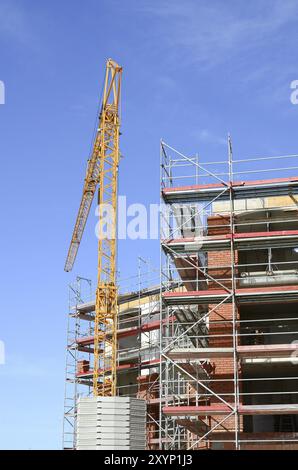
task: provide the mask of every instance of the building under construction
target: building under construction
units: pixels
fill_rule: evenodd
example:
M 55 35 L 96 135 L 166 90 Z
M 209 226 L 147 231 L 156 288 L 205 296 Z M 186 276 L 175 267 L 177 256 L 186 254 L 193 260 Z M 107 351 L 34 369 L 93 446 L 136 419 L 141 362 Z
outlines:
M 228 140 L 228 157 L 222 161 L 203 161 L 197 157 L 188 156 L 161 142 L 161 196 L 160 237 L 161 263 L 159 272 L 149 277 L 147 284 L 140 282 L 136 289 L 120 293 L 118 297 L 117 355 L 117 395 L 147 399 L 147 449 L 298 449 L 298 254 L 298 177 L 291 176 L 298 170 L 297 155 L 240 159 L 233 158 L 232 145 Z M 71 288 L 67 350 L 64 419 L 64 448 L 76 448 L 77 398 L 91 394 L 93 385 L 95 300 L 88 280 L 80 279 Z

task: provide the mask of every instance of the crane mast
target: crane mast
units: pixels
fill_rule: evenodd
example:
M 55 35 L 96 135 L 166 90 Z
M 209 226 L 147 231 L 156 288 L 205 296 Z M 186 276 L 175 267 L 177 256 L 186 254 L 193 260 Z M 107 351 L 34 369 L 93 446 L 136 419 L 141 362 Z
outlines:
M 116 396 L 116 365 L 117 343 L 117 287 L 116 283 L 117 213 L 118 170 L 119 158 L 119 132 L 120 126 L 119 105 L 121 86 L 121 77 L 122 69 L 113 62 L 108 62 L 105 80 L 103 105 L 100 122 L 101 142 L 101 152 L 99 178 L 99 195 L 98 254 L 98 279 L 96 293 L 95 314 L 93 392 L 94 396 Z M 104 215 L 105 211 L 109 211 L 108 229 L 105 237 L 104 230 L 106 222 Z
M 120 104 L 122 69 L 119 65 L 109 58 L 106 67 L 102 106 L 99 120 L 99 124 L 91 156 L 88 162 L 82 197 L 68 253 L 64 269 L 69 272 L 73 266 L 97 186 L 98 186 L 98 209 L 99 221 L 97 226 L 98 244 L 98 267 L 95 306 L 94 337 L 93 396 L 116 396 L 117 324 L 117 284 L 116 273 L 117 239 L 117 204 L 120 124 Z

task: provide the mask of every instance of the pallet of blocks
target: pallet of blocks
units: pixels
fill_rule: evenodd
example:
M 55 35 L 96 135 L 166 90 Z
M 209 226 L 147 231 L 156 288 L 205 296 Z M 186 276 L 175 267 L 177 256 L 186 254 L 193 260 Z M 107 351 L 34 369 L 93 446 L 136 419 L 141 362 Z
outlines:
M 146 450 L 146 401 L 141 399 L 125 397 L 85 397 L 78 400 L 77 415 L 76 446 L 76 450 Z

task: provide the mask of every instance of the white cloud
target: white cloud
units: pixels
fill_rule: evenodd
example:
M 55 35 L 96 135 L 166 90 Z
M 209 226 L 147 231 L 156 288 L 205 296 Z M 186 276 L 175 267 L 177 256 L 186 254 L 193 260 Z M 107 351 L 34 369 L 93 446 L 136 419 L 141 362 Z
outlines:
M 177 84 L 175 80 L 172 77 L 164 75 L 163 76 L 157 77 L 157 83 L 163 90 L 167 90 L 172 91 L 176 89 L 177 88 Z
M 227 138 L 224 138 L 216 135 L 207 129 L 203 129 L 198 132 L 200 133 L 196 133 L 196 138 L 197 136 L 198 140 L 204 143 L 212 144 L 216 145 L 225 146 L 227 147 Z
M 20 42 L 27 40 L 30 35 L 29 28 L 28 30 L 26 15 L 23 9 L 13 0 L 2 0 L 0 4 L 0 36 L 10 39 L 14 39 Z
M 241 3 L 232 1 L 227 2 L 217 1 L 183 1 L 163 0 L 157 4 L 151 1 L 141 5 L 142 11 L 162 21 L 163 25 L 162 33 L 168 47 L 168 57 L 174 61 L 179 55 L 179 63 L 199 63 L 201 67 L 207 68 L 224 62 L 231 57 L 242 54 L 257 46 L 265 44 L 283 28 L 298 18 L 298 3 L 294 0 L 261 0 Z M 180 56 L 183 49 L 184 55 Z

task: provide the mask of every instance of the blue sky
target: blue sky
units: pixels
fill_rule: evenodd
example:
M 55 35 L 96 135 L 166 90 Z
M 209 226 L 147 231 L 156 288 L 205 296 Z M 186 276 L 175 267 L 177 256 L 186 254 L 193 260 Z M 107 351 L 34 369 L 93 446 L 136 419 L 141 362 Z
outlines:
M 78 274 L 95 279 L 96 269 L 96 240 L 94 236 L 95 215 L 92 211 L 73 274 L 64 273 L 63 266 L 81 194 L 82 183 L 97 109 L 106 59 L 111 56 L 123 66 L 122 128 L 120 194 L 126 195 L 129 202 L 149 203 L 159 201 L 159 141 L 161 137 L 184 153 L 199 153 L 206 159 L 226 157 L 226 134 L 231 131 L 236 157 L 297 153 L 298 107 L 290 103 L 290 82 L 298 78 L 297 34 L 298 28 L 298 3 L 294 0 L 211 1 L 205 0 L 103 0 L 69 1 L 0 0 L 0 41 L 1 53 L 0 76 L 6 87 L 6 104 L 0 106 L 1 204 L 1 315 L 0 339 L 6 343 L 6 364 L 0 366 L 0 448 L 48 449 L 61 447 L 67 300 L 67 284 Z M 119 270 L 124 277 L 135 273 L 138 255 L 151 258 L 153 264 L 159 265 L 158 241 L 120 241 L 119 246 Z

